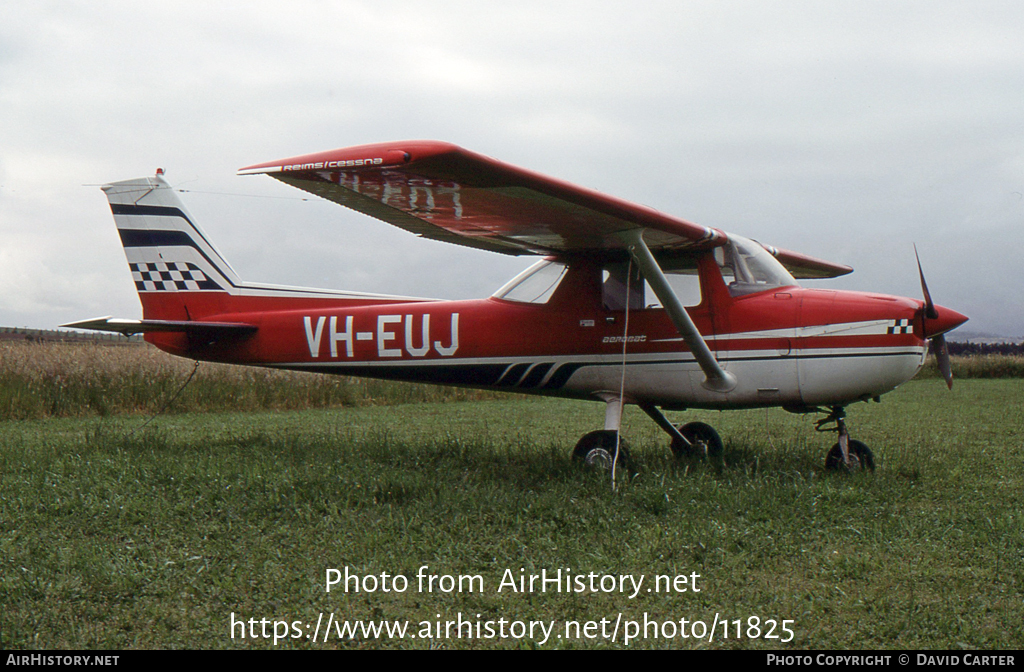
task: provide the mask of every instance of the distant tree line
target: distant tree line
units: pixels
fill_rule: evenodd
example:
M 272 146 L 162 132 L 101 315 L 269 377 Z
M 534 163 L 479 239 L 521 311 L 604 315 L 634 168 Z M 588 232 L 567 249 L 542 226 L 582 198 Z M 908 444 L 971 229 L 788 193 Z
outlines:
M 992 355 L 1020 356 L 1024 355 L 1024 342 L 1018 343 L 1011 343 L 1007 342 L 999 343 L 981 343 L 948 341 L 948 348 L 950 355 L 959 356 L 969 356 Z M 934 353 L 934 343 L 932 343 L 930 351 Z
M 52 342 L 101 342 L 107 344 L 116 344 L 139 343 L 143 341 L 141 335 L 137 335 L 127 338 L 119 334 L 111 333 L 87 333 L 63 330 L 50 330 L 6 327 L 0 327 L 0 341 L 24 341 L 37 343 Z

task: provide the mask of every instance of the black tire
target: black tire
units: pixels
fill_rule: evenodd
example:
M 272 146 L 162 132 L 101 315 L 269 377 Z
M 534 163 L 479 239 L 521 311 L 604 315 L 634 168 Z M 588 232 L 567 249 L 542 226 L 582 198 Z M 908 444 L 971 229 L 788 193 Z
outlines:
M 588 467 L 611 471 L 615 456 L 617 432 L 613 430 L 597 430 L 584 435 L 578 442 L 573 451 L 573 459 Z M 631 465 L 628 448 L 624 439 L 619 439 L 618 469 L 624 469 L 631 470 Z
M 843 471 L 852 473 L 861 470 L 874 471 L 875 467 L 873 453 L 864 443 L 857 440 L 849 439 L 848 446 L 851 459 L 850 467 L 844 466 L 840 444 L 836 442 L 827 455 L 825 465 L 827 471 Z
M 673 438 L 670 448 L 677 457 L 685 457 L 694 456 L 718 459 L 723 455 L 724 447 L 722 441 L 716 430 L 708 424 L 701 422 L 691 422 L 676 428 L 693 445 L 687 445 Z

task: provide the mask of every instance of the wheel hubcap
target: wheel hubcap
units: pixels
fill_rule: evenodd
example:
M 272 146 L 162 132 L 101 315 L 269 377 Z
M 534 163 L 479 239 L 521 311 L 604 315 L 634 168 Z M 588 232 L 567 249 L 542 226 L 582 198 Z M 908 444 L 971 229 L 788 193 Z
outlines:
M 603 448 L 595 448 L 586 454 L 585 463 L 588 466 L 603 469 L 611 469 L 614 462 L 614 454 Z

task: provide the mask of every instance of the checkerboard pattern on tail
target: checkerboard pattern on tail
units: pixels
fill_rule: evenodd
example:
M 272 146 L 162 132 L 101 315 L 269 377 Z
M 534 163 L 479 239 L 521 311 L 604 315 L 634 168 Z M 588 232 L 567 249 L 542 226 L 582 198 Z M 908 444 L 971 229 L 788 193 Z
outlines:
M 188 262 L 146 263 L 129 263 L 138 291 L 181 291 L 218 290 L 222 289 L 217 283 L 206 277 L 197 265 Z

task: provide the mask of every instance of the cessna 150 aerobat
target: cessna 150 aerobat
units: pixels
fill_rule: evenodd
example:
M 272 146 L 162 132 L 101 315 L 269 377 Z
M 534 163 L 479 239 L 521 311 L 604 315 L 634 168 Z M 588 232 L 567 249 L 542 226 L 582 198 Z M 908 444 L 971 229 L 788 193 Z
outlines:
M 137 334 L 167 352 L 194 359 L 325 373 L 452 385 L 602 401 L 607 405 L 604 428 L 583 436 L 573 454 L 589 464 L 608 465 L 627 456 L 618 436 L 623 404 L 637 405 L 669 435 L 674 453 L 720 453 L 723 444 L 714 429 L 704 423 L 672 424 L 662 412 L 694 408 L 721 409 L 780 406 L 792 412 L 825 414 L 817 428 L 838 431 L 839 440 L 826 455 L 829 469 L 873 468 L 873 454 L 863 443 L 850 439 L 845 425 L 845 405 L 875 399 L 912 378 L 924 364 L 929 339 L 935 342 L 939 364 L 950 388 L 953 384 L 943 335 L 968 318 L 932 302 L 921 272 L 925 300 L 801 287 L 795 278 L 832 278 L 852 272 L 852 268 L 770 246 L 509 165 L 444 142 L 409 141 L 353 147 L 255 165 L 238 171 L 243 175 L 263 174 L 425 237 L 510 255 L 536 255 L 542 258 L 487 299 L 450 301 L 254 284 L 241 281 L 186 210 L 162 174 L 104 185 L 143 308 L 143 320 L 100 318 L 64 326 Z

